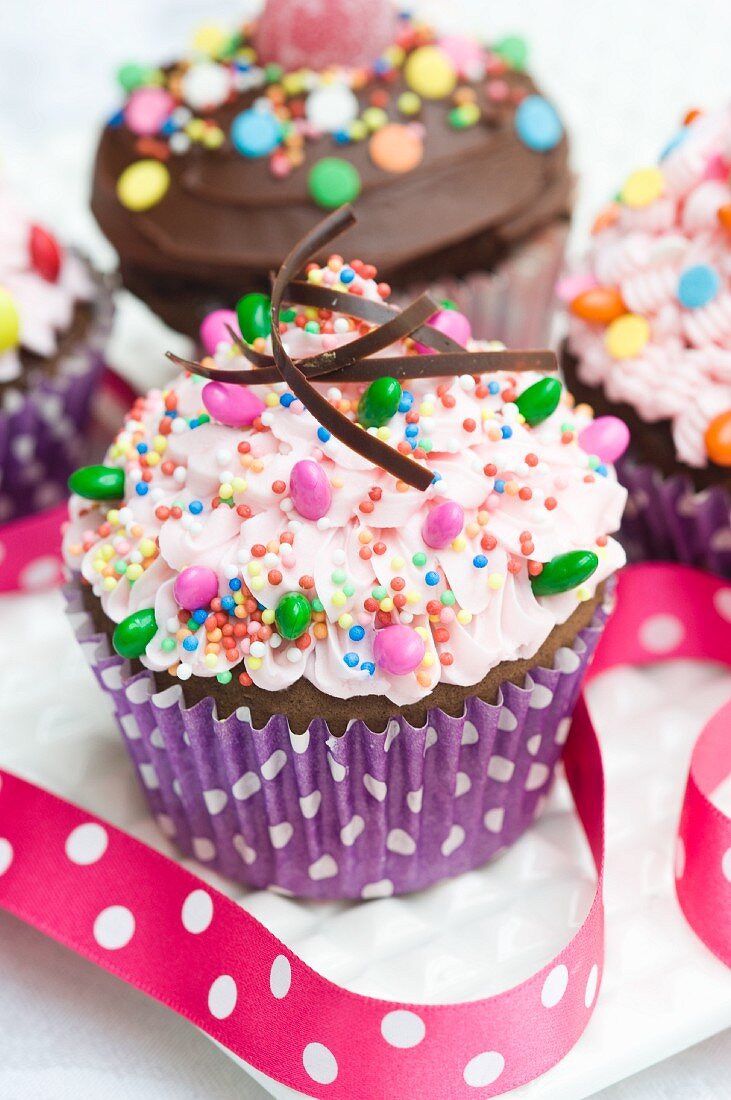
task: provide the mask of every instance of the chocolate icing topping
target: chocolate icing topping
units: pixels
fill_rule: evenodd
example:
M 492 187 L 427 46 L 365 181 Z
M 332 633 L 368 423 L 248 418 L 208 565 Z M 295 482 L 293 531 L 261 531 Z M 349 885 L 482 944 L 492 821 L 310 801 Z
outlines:
M 508 92 L 500 102 L 490 99 L 487 80 L 461 81 L 474 95 L 482 116 L 476 125 L 461 130 L 448 124 L 449 100 L 422 100 L 418 122 L 425 135 L 423 160 L 413 170 L 402 173 L 382 171 L 371 159 L 368 140 L 336 145 L 330 134 L 308 138 L 302 150 L 303 161 L 287 178 L 273 178 L 267 159 L 242 156 L 227 141 L 216 150 L 194 143 L 186 152 L 165 156 L 171 182 L 166 197 L 149 211 L 129 211 L 117 200 L 116 183 L 123 169 L 148 154 L 124 122 L 106 126 L 97 151 L 91 207 L 103 231 L 119 251 L 123 280 L 174 326 L 194 334 L 206 311 L 231 304 L 242 292 L 267 289 L 267 271 L 279 266 L 290 242 L 303 236 L 322 216 L 307 191 L 311 167 L 327 155 L 345 159 L 356 168 L 363 187 L 356 203 L 363 228 L 352 234 L 352 254 L 378 256 L 380 277 L 400 290 L 405 284 L 494 268 L 516 242 L 569 213 L 572 187 L 566 138 L 548 152 L 531 151 L 515 133 L 515 110 L 519 99 L 538 90 L 528 74 L 508 68 L 498 76 Z M 400 69 L 387 84 L 374 77 L 355 91 L 362 113 L 373 94 L 386 88 L 390 98 L 389 121 L 406 122 L 394 108 L 400 94 L 409 88 Z M 263 89 L 242 92 L 204 116 L 228 134 L 235 115 L 251 107 Z M 184 73 L 185 65 L 174 65 L 166 73 Z
M 273 281 L 270 308 L 272 357 L 255 352 L 231 333 L 236 346 L 255 366 L 249 370 L 231 370 L 185 360 L 169 352 L 168 357 L 179 366 L 208 379 L 231 384 L 258 384 L 284 381 L 317 421 L 349 448 L 415 488 L 425 491 L 433 481 L 433 472 L 367 432 L 334 407 L 308 380 L 323 377 L 329 381 L 363 382 L 386 376 L 400 378 L 447 377 L 501 370 L 524 371 L 548 371 L 557 369 L 556 355 L 549 351 L 512 352 L 508 351 L 472 352 L 425 322 L 439 308 L 426 294 L 400 312 L 383 304 L 296 280 L 295 275 L 312 257 L 358 220 L 352 208 L 345 205 L 328 216 L 291 249 Z M 280 329 L 280 311 L 285 301 L 320 306 L 371 321 L 377 326 L 356 340 L 325 353 L 294 362 L 283 345 Z M 425 341 L 430 346 L 446 349 L 436 354 L 366 358 L 409 336 Z

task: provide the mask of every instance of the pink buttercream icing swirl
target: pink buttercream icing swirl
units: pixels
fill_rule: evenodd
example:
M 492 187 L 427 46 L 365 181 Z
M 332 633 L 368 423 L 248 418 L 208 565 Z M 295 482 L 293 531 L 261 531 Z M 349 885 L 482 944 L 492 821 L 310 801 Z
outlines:
M 377 693 L 402 706 L 426 697 L 439 682 L 473 686 L 502 661 L 531 657 L 551 633 L 624 562 L 623 551 L 609 535 L 619 526 L 626 495 L 612 472 L 582 450 L 576 437 L 592 421 L 587 407 L 574 409 L 565 392 L 556 411 L 532 428 L 520 414 L 514 398 L 541 377 L 531 373 L 405 381 L 399 411 L 377 433 L 392 446 L 415 445 L 439 477 L 425 494 L 409 487 L 328 435 L 283 383 L 252 388 L 260 412 L 250 427 L 227 426 L 207 419 L 203 379 L 185 374 L 138 401 L 108 453 L 105 463 L 125 470 L 125 498 L 111 507 L 74 496 L 64 542 L 67 562 L 89 582 L 108 616 L 117 623 L 136 611 L 154 608 L 157 631 L 140 659 L 146 667 L 185 679 L 191 676 L 230 678 L 232 673 L 264 690 L 282 690 L 304 676 L 323 692 L 338 698 Z M 535 595 L 527 567 L 575 549 L 594 549 L 600 566 L 583 586 L 551 597 Z M 176 598 L 176 581 L 190 566 L 203 566 L 218 578 L 220 630 L 212 617 L 199 630 Z M 375 635 L 385 624 L 409 626 L 423 641 L 423 656 L 412 672 L 389 671 L 376 661 Z M 356 325 L 335 316 L 325 332 L 310 332 L 294 323 L 281 326 L 293 356 L 312 355 L 357 335 Z M 309 460 L 326 474 L 325 512 L 315 519 L 298 512 L 290 486 L 295 465 Z M 284 593 L 305 592 L 314 613 L 305 641 L 282 638 L 273 614 Z M 424 522 L 446 501 L 463 521 L 441 549 L 426 543 Z M 321 390 L 352 416 L 364 387 L 351 384 Z M 356 276 L 350 290 L 378 298 L 375 282 Z M 231 347 L 221 344 L 215 355 L 220 363 L 242 364 Z
M 0 182 L 0 288 L 9 294 L 19 319 L 20 337 L 19 345 L 0 352 L 0 382 L 12 381 L 21 374 L 21 348 L 45 358 L 53 356 L 58 348 L 58 336 L 70 328 L 77 302 L 90 300 L 93 295 L 93 284 L 82 261 L 74 253 L 58 251 L 60 261 L 55 279 L 46 278 L 34 267 L 31 245 L 34 224 L 5 183 Z
M 589 385 L 601 385 L 611 400 L 630 404 L 646 422 L 670 420 L 678 459 L 693 467 L 708 465 L 705 437 L 711 421 L 731 408 L 731 235 L 719 219 L 719 209 L 731 203 L 731 105 L 696 118 L 682 130 L 660 162 L 655 186 L 637 198 L 637 179 L 630 176 L 620 199 L 596 234 L 580 271 L 583 288 L 593 286 L 618 290 L 628 313 L 646 319 L 649 336 L 642 346 L 625 357 L 618 356 L 611 337 L 611 326 L 571 314 L 568 346 L 578 361 L 578 376 Z M 707 288 L 694 294 L 682 280 L 695 275 Z

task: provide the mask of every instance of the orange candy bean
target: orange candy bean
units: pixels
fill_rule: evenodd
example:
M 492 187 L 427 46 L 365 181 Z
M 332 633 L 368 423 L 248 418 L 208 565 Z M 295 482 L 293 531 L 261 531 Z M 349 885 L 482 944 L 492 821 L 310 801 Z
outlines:
M 578 295 L 570 304 L 570 311 L 575 315 L 587 321 L 604 324 L 608 324 L 627 312 L 627 308 L 618 289 L 614 288 L 594 287 Z
M 716 417 L 711 422 L 705 434 L 705 442 L 708 455 L 712 462 L 722 467 L 731 467 L 731 408 Z
M 404 173 L 413 170 L 420 164 L 424 154 L 424 146 L 422 138 L 409 127 L 397 123 L 393 123 L 383 127 L 372 135 L 369 142 L 369 153 L 374 164 L 385 171 L 395 173 Z

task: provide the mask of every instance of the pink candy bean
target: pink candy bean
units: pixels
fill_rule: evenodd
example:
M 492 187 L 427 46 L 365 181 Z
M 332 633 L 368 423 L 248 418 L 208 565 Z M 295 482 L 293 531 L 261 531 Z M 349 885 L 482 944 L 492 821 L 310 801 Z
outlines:
M 460 533 L 464 524 L 464 511 L 461 505 L 453 501 L 444 501 L 431 510 L 422 527 L 422 536 L 425 543 L 433 549 L 445 549 Z
M 303 459 L 294 464 L 290 477 L 290 495 L 296 511 L 306 519 L 317 520 L 326 515 L 330 508 L 332 499 L 332 492 L 329 480 L 322 466 L 311 459 Z
M 203 403 L 213 419 L 225 425 L 235 427 L 249 426 L 267 407 L 248 387 L 229 383 L 209 382 L 204 387 L 201 394 Z

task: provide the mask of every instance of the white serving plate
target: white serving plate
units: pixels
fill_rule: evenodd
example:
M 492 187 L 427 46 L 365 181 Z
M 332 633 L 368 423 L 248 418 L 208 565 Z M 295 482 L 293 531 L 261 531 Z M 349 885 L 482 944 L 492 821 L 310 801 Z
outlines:
M 672 883 L 673 841 L 691 746 L 704 721 L 731 693 L 731 672 L 712 665 L 676 662 L 646 670 L 618 669 L 604 675 L 591 687 L 590 698 L 605 753 L 608 789 L 607 838 L 607 962 L 600 1001 L 585 1036 L 565 1060 L 543 1078 L 512 1093 L 530 1100 L 578 1100 L 731 1025 L 731 975 L 696 939 L 679 912 Z M 359 993 L 405 1001 L 451 1002 L 493 994 L 530 976 L 559 950 L 584 918 L 594 889 L 591 863 L 564 781 L 558 781 L 540 822 L 515 847 L 489 866 L 415 895 L 364 903 L 312 903 L 242 889 L 185 860 L 186 865 L 243 905 L 322 974 Z M 150 820 L 105 701 L 72 638 L 59 594 L 5 597 L 0 602 L 0 764 L 90 809 L 176 859 L 176 853 Z M 243 1066 L 278 1100 L 300 1095 Z M 731 811 L 731 782 L 716 797 Z M 32 654 L 42 652 L 42 676 Z

